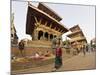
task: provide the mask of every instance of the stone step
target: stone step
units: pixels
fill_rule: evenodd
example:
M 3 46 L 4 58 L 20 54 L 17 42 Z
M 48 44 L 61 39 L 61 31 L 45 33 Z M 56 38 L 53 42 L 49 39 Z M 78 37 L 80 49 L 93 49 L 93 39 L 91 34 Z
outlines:
M 49 41 L 44 41 L 39 40 L 35 41 L 31 41 L 27 42 L 27 45 L 25 46 L 30 47 L 51 47 L 52 43 Z
M 51 48 L 39 47 L 25 47 L 23 51 L 23 53 L 25 56 L 29 56 L 33 55 L 37 52 L 39 52 L 41 54 L 48 52 L 46 51 L 52 52 L 52 49 Z M 18 57 L 22 55 L 21 54 L 20 51 L 18 47 L 11 47 L 11 54 L 12 54 Z

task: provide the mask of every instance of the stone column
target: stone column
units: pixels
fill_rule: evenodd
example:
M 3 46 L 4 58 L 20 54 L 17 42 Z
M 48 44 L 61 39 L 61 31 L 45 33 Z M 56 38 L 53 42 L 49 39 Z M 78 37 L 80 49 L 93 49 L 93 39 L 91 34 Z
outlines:
M 38 40 L 38 38 L 39 34 L 38 36 L 39 31 L 36 31 L 36 40 Z
M 53 37 L 51 38 L 54 39 L 54 35 L 52 34 Z
M 50 34 L 48 34 L 48 41 L 50 41 Z
M 45 40 L 45 32 L 43 32 L 43 36 L 42 40 Z
M 38 40 L 38 32 L 35 28 L 32 35 L 32 40 Z

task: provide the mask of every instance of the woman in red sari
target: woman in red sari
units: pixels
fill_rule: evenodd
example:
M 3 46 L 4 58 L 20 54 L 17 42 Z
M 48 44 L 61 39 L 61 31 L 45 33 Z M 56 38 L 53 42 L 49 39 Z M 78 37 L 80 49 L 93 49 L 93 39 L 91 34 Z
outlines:
M 57 40 L 55 53 L 55 68 L 56 70 L 60 68 L 62 65 L 62 50 L 60 46 L 60 40 Z

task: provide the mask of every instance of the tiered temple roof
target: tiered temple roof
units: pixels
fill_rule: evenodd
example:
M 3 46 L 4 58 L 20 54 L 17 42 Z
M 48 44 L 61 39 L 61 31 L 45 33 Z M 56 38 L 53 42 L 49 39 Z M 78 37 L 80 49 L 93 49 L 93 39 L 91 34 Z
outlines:
M 48 27 L 51 22 L 53 24 L 52 27 L 54 30 L 55 26 L 57 31 L 59 28 L 60 31 L 58 32 L 63 32 L 64 33 L 68 31 L 68 30 L 64 25 L 59 22 L 61 19 L 56 13 L 53 13 L 55 12 L 51 10 L 47 7 L 41 3 L 40 2 L 38 7 L 36 7 L 29 3 L 28 6 L 27 16 L 26 27 L 26 34 L 32 34 L 32 33 L 34 29 L 35 25 L 34 22 L 35 24 L 34 16 L 38 17 L 36 18 L 38 19 L 43 18 L 44 20 L 48 20 L 48 25 L 47 23 Z M 45 9 L 47 10 L 42 10 Z M 49 15 L 49 13 L 50 13 L 50 14 Z M 53 18 L 53 16 L 54 16 L 54 17 Z
M 39 4 L 38 8 L 46 13 L 54 18 L 59 21 L 63 20 L 62 19 L 55 11 L 49 8 L 49 7 L 42 3 L 39 3 Z
M 76 25 L 72 27 L 71 26 L 70 31 L 73 32 L 67 35 L 70 39 L 71 37 L 71 42 L 78 41 L 86 41 L 87 43 L 87 41 L 80 27 L 78 26 L 80 25 Z
M 81 35 L 84 36 L 82 30 L 75 30 L 77 31 L 70 33 L 72 34 L 66 35 L 69 37 L 73 37 L 73 36 L 78 34 L 79 33 L 83 34 Z

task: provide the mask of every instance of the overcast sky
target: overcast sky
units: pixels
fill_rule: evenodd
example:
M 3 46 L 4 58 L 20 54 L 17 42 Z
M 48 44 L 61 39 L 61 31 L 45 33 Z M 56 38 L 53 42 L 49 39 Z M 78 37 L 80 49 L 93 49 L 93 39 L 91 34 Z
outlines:
M 61 22 L 65 27 L 69 28 L 74 26 L 75 25 L 79 24 L 79 25 L 83 32 L 86 37 L 86 38 L 88 42 L 95 37 L 95 6 L 89 6 L 79 5 L 63 4 L 59 4 L 55 3 L 57 4 L 49 3 L 43 3 L 53 10 L 60 16 L 63 18 Z M 26 27 L 25 29 L 26 25 L 26 20 L 27 8 L 28 4 L 27 2 L 17 1 L 12 1 L 12 13 L 14 13 L 14 21 L 15 27 L 17 31 L 17 34 L 19 38 L 19 40 L 25 38 L 30 38 L 28 39 L 32 38 L 24 32 L 26 32 Z M 36 6 L 39 4 L 35 2 L 31 3 L 35 6 Z M 63 38 L 65 38 L 66 33 L 65 35 L 64 33 Z

